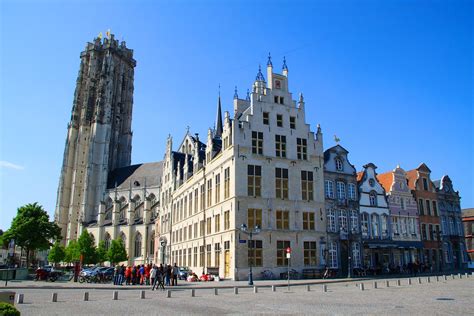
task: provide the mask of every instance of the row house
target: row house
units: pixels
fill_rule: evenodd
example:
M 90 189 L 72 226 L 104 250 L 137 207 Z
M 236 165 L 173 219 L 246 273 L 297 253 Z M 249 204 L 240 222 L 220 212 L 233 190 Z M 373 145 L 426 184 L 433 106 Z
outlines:
M 440 271 L 443 262 L 442 253 L 442 247 L 440 223 L 438 207 L 436 188 L 430 178 L 431 170 L 423 163 L 417 168 L 407 172 L 408 186 L 417 202 L 419 216 L 421 236 L 423 247 L 423 252 L 421 258 L 421 262 L 435 271 Z
M 366 268 L 373 269 L 376 273 L 380 273 L 387 269 L 391 262 L 391 250 L 394 246 L 391 236 L 390 229 L 390 213 L 384 188 L 379 182 L 377 178 L 376 167 L 372 162 L 363 166 L 364 170 L 357 174 L 359 197 L 359 203 L 361 223 L 361 231 L 363 243 L 363 263 Z
M 337 145 L 328 149 L 324 153 L 324 174 L 325 202 L 327 218 L 328 250 L 329 259 L 327 263 L 329 268 L 334 269 L 338 269 L 340 275 L 345 276 L 352 274 L 353 269 L 361 268 L 361 261 L 362 249 L 360 225 L 359 206 L 357 183 L 357 175 L 355 167 L 349 162 L 348 155 L 348 151 L 340 145 Z
M 405 267 L 410 263 L 418 261 L 423 247 L 419 230 L 419 221 L 417 203 L 412 194 L 407 184 L 406 172 L 398 165 L 394 170 L 378 175 L 377 178 L 386 191 L 391 223 L 391 228 L 390 232 L 393 243 L 395 247 L 391 249 L 393 258 L 392 263 L 395 267 Z
M 462 223 L 462 218 L 459 192 L 455 191 L 451 179 L 446 175 L 439 180 L 433 182 L 435 186 L 437 195 L 439 213 L 441 224 L 441 233 L 443 256 L 443 270 L 452 270 L 465 268 L 468 260 L 464 238 L 464 231 Z

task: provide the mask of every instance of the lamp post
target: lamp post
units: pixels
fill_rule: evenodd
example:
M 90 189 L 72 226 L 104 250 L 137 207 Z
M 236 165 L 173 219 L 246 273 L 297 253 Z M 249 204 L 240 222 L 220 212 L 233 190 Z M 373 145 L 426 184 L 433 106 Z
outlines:
M 248 281 L 248 285 L 253 285 L 253 281 L 252 262 L 253 258 L 255 257 L 253 251 L 252 251 L 254 247 L 253 248 L 252 239 L 253 235 L 260 233 L 260 227 L 261 226 L 257 225 L 253 228 L 249 229 L 246 224 L 242 224 L 240 230 L 242 232 L 248 235 L 249 237 L 248 243 L 249 241 L 248 247 L 250 247 L 251 252 L 252 256 L 252 260 L 249 260 L 249 270 Z

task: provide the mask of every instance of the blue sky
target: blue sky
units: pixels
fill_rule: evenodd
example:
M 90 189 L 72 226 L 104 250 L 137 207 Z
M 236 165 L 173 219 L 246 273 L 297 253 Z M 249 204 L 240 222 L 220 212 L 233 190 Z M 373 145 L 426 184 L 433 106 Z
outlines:
M 448 173 L 462 196 L 462 208 L 474 207 L 473 104 L 473 1 L 146 1 L 22 1 L 2 0 L 0 6 L 0 227 L 7 230 L 18 206 L 37 201 L 53 216 L 68 121 L 70 117 L 80 54 L 87 41 L 110 28 L 118 39 L 125 39 L 129 47 L 134 49 L 137 64 L 135 78 L 132 164 L 162 160 L 167 134 L 173 135 L 177 144 L 188 127 L 204 136 L 214 121 L 218 88 L 220 83 L 224 110 L 231 111 L 235 85 L 241 97 L 251 85 L 260 64 L 265 65 L 268 52 L 272 52 L 274 68 L 279 71 L 285 55 L 289 69 L 290 89 L 296 98 L 300 91 L 305 95 L 308 122 L 314 130 L 318 122 L 323 128 L 325 149 L 334 145 L 333 135 L 337 134 L 343 146 L 350 151 L 350 160 L 360 170 L 365 163 L 374 162 L 382 173 L 399 165 L 409 171 L 424 161 L 431 169 L 434 180 Z

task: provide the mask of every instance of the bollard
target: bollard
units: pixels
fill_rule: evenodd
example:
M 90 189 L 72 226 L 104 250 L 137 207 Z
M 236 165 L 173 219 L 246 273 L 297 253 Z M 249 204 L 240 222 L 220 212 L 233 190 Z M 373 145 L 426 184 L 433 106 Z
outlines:
M 218 288 L 214 288 L 214 295 L 218 295 Z
M 237 295 L 238 293 L 238 287 L 234 287 L 234 294 Z
M 18 294 L 16 303 L 19 304 L 23 304 L 24 298 L 24 294 Z
M 444 280 L 447 281 L 447 277 L 448 276 L 444 275 Z
M 428 275 L 427 279 L 427 283 L 428 283 L 432 282 L 430 281 L 430 277 Z
M 468 273 L 465 273 L 465 277 L 468 278 L 469 277 Z
M 83 301 L 89 301 L 89 292 L 84 292 L 83 299 Z
M 323 285 L 322 288 L 322 290 L 323 292 L 327 292 L 327 285 Z
M 195 297 L 195 289 L 192 289 L 191 292 L 191 297 Z
M 408 278 L 408 285 L 412 285 L 412 281 L 411 278 Z
M 364 283 L 362 283 L 359 285 L 359 289 L 362 291 L 364 291 Z
M 456 279 L 455 278 L 454 274 L 451 274 L 452 279 Z
M 458 273 L 458 276 L 461 280 L 462 277 L 461 273 Z
M 254 286 L 254 293 L 258 293 L 258 289 L 257 286 Z
M 52 293 L 52 302 L 57 302 L 57 295 L 58 297 L 57 293 Z
M 167 290 L 167 298 L 171 298 L 171 291 L 169 290 Z
M 401 281 L 399 278 L 397 281 L 397 286 L 401 286 Z
M 145 299 L 145 292 L 143 289 L 140 293 L 140 299 Z
M 439 282 L 439 276 L 436 276 L 436 282 Z
M 113 300 L 118 300 L 118 291 L 113 291 Z
M 389 286 L 390 288 L 390 283 L 387 279 L 386 284 L 387 289 Z
M 307 285 L 307 290 L 309 293 L 310 289 L 310 285 Z
M 274 285 L 272 285 L 272 292 L 276 292 L 276 286 Z
M 420 276 L 418 279 L 418 284 L 421 284 L 422 282 Z
M 377 283 L 375 280 L 373 283 L 373 288 L 376 289 L 377 289 Z

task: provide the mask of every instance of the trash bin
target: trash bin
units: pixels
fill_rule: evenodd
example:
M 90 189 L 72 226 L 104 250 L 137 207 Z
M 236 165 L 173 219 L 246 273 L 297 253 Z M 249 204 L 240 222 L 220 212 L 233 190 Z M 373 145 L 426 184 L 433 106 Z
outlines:
M 15 292 L 11 291 L 0 291 L 0 302 L 4 302 L 8 303 L 12 305 L 14 305 L 15 294 L 16 294 Z

